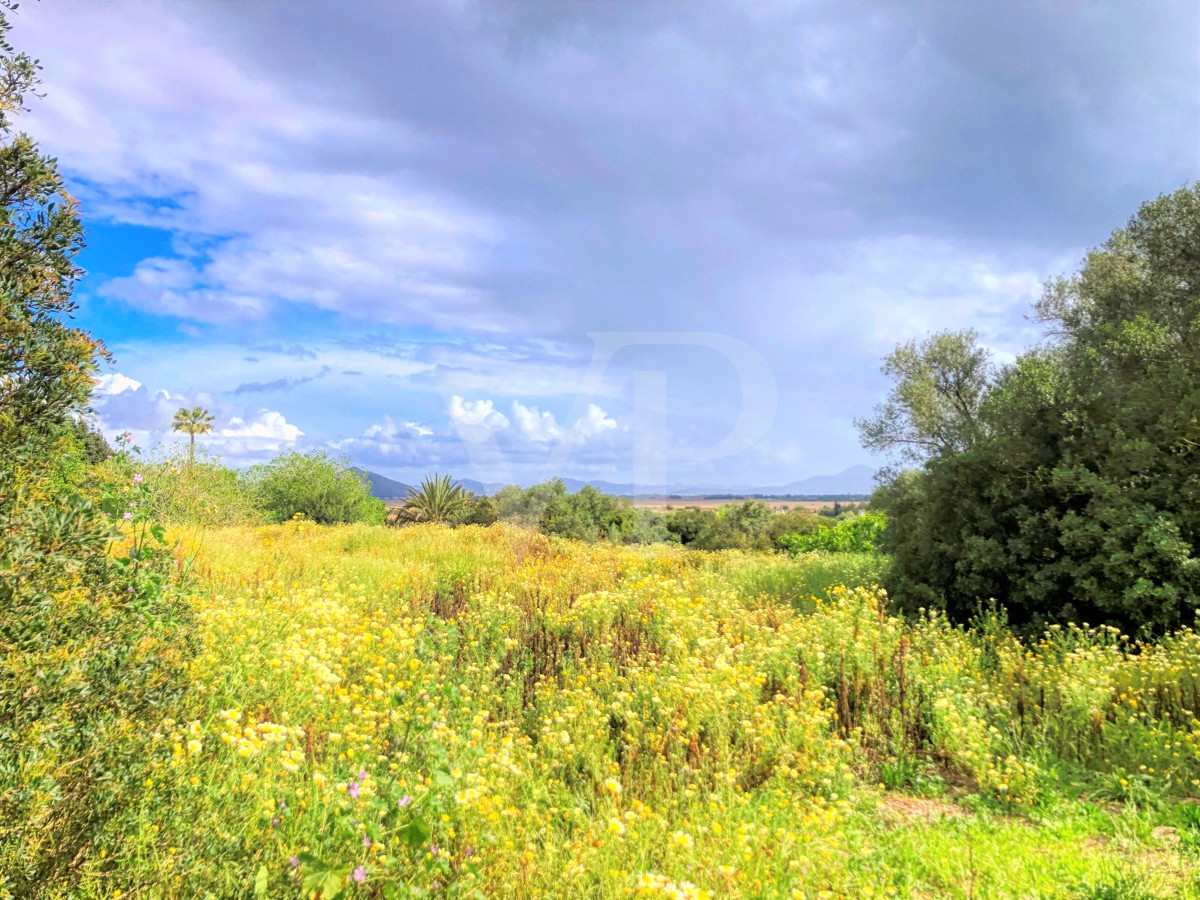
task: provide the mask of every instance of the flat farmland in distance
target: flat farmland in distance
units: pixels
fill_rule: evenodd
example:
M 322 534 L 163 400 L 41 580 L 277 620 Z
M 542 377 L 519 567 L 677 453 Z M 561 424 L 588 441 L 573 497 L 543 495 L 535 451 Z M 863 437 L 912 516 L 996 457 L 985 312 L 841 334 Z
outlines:
M 631 499 L 636 508 L 660 512 L 684 508 L 715 509 L 728 505 L 742 503 L 746 498 L 715 498 L 693 497 L 676 498 L 636 497 Z M 779 498 L 760 498 L 776 511 L 800 508 L 818 510 L 833 506 L 835 502 L 840 502 L 843 508 L 865 505 L 865 501 L 806 500 Z

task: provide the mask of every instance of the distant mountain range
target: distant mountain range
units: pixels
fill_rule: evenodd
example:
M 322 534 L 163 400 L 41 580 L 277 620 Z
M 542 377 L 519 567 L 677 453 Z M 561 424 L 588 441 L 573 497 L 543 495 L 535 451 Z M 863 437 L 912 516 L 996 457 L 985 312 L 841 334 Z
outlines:
M 707 485 L 683 485 L 641 486 L 636 489 L 632 483 L 617 483 L 601 480 L 586 481 L 568 478 L 561 479 L 572 494 L 588 484 L 605 493 L 626 496 L 661 497 L 748 496 L 832 497 L 837 496 L 866 496 L 873 490 L 875 470 L 867 465 L 855 465 L 836 474 L 815 476 L 777 486 L 738 484 L 731 486 Z M 413 488 L 407 484 L 370 471 L 359 469 L 370 481 L 372 495 L 385 500 L 404 499 Z M 465 488 L 478 495 L 492 495 L 503 487 L 502 483 L 482 483 L 472 479 L 457 479 Z
M 370 483 L 370 491 L 372 496 L 383 500 L 404 499 L 412 489 L 410 485 L 358 467 L 355 471 L 365 476 Z

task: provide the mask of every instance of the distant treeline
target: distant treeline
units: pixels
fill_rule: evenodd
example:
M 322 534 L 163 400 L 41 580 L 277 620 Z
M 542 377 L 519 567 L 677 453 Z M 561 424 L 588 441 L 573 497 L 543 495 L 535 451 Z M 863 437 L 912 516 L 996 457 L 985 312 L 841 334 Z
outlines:
M 475 496 L 446 477 L 429 479 L 389 515 L 384 502 L 371 496 L 368 478 L 348 461 L 320 451 L 286 453 L 239 473 L 199 448 L 193 457 L 186 447 L 159 450 L 148 459 L 136 460 L 127 454 L 113 454 L 99 434 L 80 425 L 89 458 L 101 464 L 96 470 L 105 481 L 122 482 L 138 473 L 145 480 L 154 516 L 163 522 L 208 526 L 285 522 L 298 517 L 320 524 L 362 523 L 399 525 L 435 521 L 456 527 L 507 522 L 538 529 L 544 533 L 589 542 L 604 540 L 626 544 L 673 543 L 696 549 L 792 550 L 833 548 L 837 541 L 808 545 L 803 538 L 830 531 L 841 522 L 862 518 L 863 510 L 834 501 L 829 507 L 816 511 L 800 507 L 777 511 L 761 499 L 749 498 L 714 509 L 687 506 L 662 512 L 637 508 L 629 498 L 607 494 L 589 485 L 572 494 L 560 478 L 525 488 L 510 484 L 491 496 Z
M 783 500 L 809 502 L 864 502 L 869 500 L 869 495 L 848 493 L 844 494 L 786 494 L 738 493 L 736 494 L 709 494 L 701 496 L 669 495 L 660 499 L 687 501 L 687 500 L 722 500 L 757 499 L 771 501 L 779 501 Z

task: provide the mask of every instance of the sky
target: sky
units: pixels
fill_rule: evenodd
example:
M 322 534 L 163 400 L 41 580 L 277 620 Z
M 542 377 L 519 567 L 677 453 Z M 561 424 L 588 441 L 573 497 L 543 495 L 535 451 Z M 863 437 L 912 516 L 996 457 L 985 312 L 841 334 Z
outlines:
M 778 485 L 876 460 L 860 448 L 854 423 L 887 393 L 879 362 L 898 342 L 971 326 L 1002 362 L 1041 339 L 1028 314 L 1046 279 L 1069 273 L 1143 202 L 1200 176 L 1200 6 L 1189 2 L 754 2 L 481 2 L 41 1 L 13 15 L 12 44 L 42 61 L 45 94 L 19 122 L 61 164 L 88 228 L 77 320 L 113 350 L 93 404 L 106 432 L 130 431 L 147 448 L 171 441 L 170 416 L 182 405 L 204 404 L 217 417 L 214 433 L 199 442 L 234 466 L 253 464 L 286 450 L 324 449 L 405 481 L 436 471 L 488 481 L 533 482 L 549 475 L 650 483 Z

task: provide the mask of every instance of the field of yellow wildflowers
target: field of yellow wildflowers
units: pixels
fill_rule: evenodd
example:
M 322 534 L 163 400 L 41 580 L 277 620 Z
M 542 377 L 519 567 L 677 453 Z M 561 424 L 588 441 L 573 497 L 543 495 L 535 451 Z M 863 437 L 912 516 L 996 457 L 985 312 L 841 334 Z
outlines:
M 1196 897 L 1198 884 L 1200 724 L 1196 719 L 1200 638 L 1188 630 L 1152 647 L 1134 647 L 1123 635 L 1080 627 L 1022 645 L 993 617 L 966 631 L 933 616 L 906 622 L 891 616 L 878 589 L 850 583 L 799 603 L 787 585 L 807 582 L 805 558 L 576 544 L 511 527 L 322 527 L 295 524 L 188 533 L 201 649 L 192 658 L 190 696 L 177 717 L 145 724 L 142 752 L 150 767 L 141 802 L 91 850 L 79 895 L 87 897 L 734 897 Z

